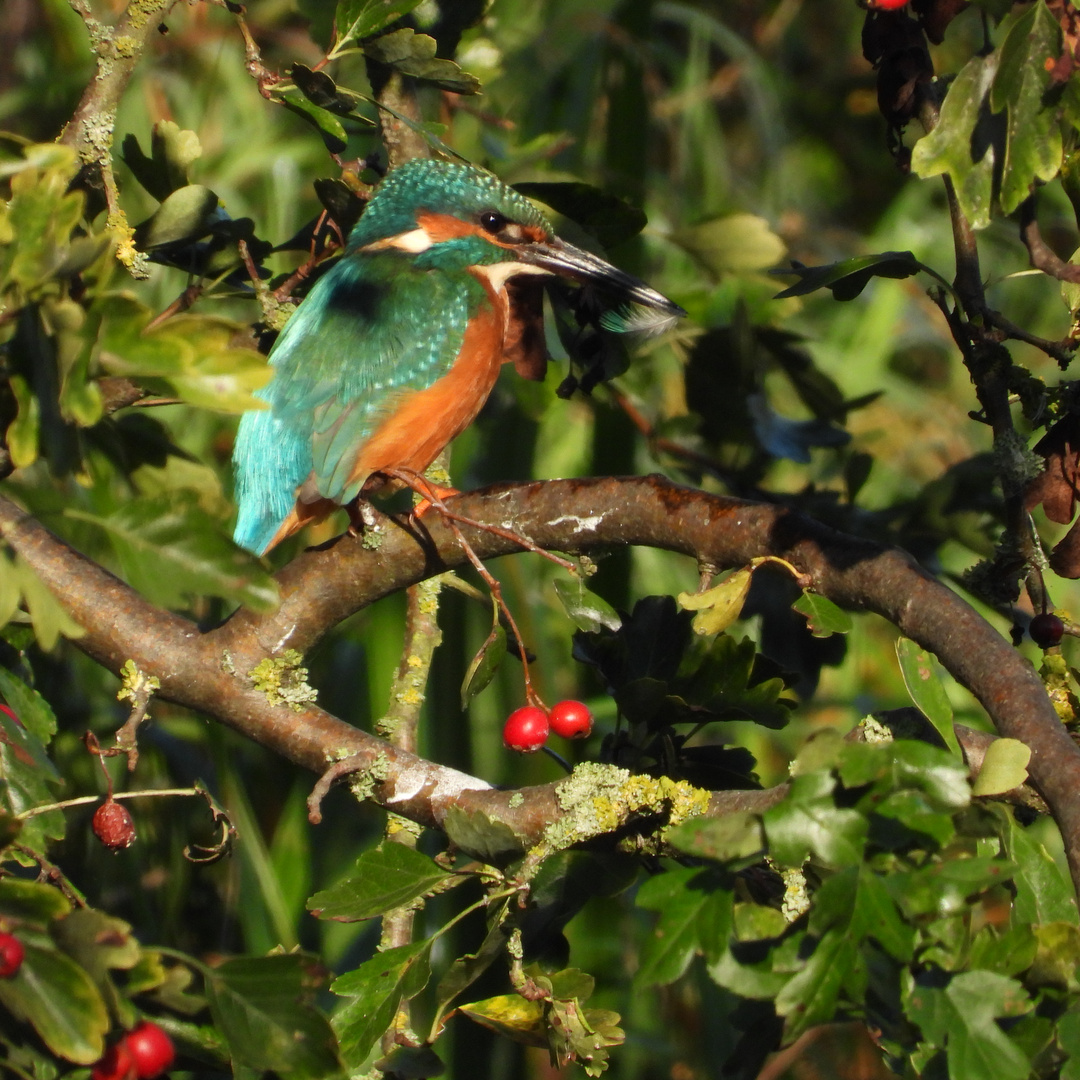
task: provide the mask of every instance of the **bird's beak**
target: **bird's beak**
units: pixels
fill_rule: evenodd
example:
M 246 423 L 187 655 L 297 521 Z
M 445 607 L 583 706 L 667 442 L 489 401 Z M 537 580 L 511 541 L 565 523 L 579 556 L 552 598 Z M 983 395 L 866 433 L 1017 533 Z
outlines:
M 553 237 L 550 241 L 536 242 L 523 245 L 514 253 L 519 262 L 536 266 L 553 274 L 574 279 L 584 284 L 592 285 L 609 294 L 620 303 L 629 303 L 657 310 L 673 318 L 685 316 L 686 312 L 678 305 L 671 301 L 639 279 L 620 270 L 600 257 Z

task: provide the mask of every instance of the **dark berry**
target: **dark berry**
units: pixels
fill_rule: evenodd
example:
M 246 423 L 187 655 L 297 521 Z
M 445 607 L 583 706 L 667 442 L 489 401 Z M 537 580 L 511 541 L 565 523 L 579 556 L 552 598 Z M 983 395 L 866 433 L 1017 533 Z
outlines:
M 136 1073 L 134 1060 L 124 1038 L 120 1042 L 108 1048 L 103 1056 L 94 1066 L 91 1073 L 91 1080 L 134 1080 Z
M 1046 649 L 1060 644 L 1064 633 L 1064 625 L 1061 619 L 1052 613 L 1044 612 L 1033 617 L 1029 625 L 1029 633 L 1033 641 L 1041 648 Z
M 549 732 L 549 724 L 547 714 L 541 709 L 534 706 L 527 706 L 515 710 L 509 717 L 504 725 L 503 736 L 504 745 L 510 749 L 526 753 L 538 751 L 544 744 Z
M 174 1045 L 168 1034 L 153 1021 L 142 1021 L 121 1040 L 126 1045 L 133 1061 L 138 1080 L 152 1080 L 170 1067 L 175 1057 Z
M 5 932 L 0 934 L 0 978 L 10 978 L 17 974 L 23 963 L 25 952 L 21 941 L 13 935 Z
M 136 838 L 136 831 L 131 815 L 123 805 L 110 798 L 95 811 L 92 821 L 92 827 L 95 834 L 106 847 L 113 849 L 121 849 L 130 846 Z
M 556 734 L 566 739 L 586 738 L 591 733 L 593 720 L 590 710 L 582 702 L 570 699 L 561 701 L 553 706 L 548 717 L 551 729 Z

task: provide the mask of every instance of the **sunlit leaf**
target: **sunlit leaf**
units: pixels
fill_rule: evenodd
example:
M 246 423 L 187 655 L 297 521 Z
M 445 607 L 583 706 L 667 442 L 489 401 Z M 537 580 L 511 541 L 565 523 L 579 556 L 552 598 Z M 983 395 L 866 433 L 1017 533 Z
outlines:
M 914 703 L 931 723 L 954 755 L 958 758 L 962 757 L 953 725 L 953 712 L 932 656 L 907 638 L 899 638 L 895 646 L 904 682 Z
M 972 794 L 978 796 L 996 795 L 1009 791 L 1025 782 L 1028 775 L 1027 767 L 1031 758 L 1031 750 L 1023 743 L 1015 739 L 999 738 L 988 747 L 978 774 L 972 785 Z

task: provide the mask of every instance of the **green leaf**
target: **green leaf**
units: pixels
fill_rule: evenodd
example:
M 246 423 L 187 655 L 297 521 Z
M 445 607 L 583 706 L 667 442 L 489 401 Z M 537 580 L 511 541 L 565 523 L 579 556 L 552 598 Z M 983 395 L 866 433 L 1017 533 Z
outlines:
M 436 57 L 437 41 L 429 35 L 418 33 L 411 28 L 403 28 L 363 42 L 362 48 L 367 58 L 388 66 L 404 74 L 430 82 L 442 89 L 461 94 L 474 94 L 479 92 L 480 86 L 479 80 L 464 71 L 453 61 Z
M 587 632 L 595 632 L 603 628 L 616 632 L 622 624 L 622 619 L 615 610 L 601 597 L 587 589 L 578 578 L 569 582 L 554 580 L 554 589 L 567 615 L 579 630 Z
M 822 288 L 828 288 L 839 301 L 851 300 L 859 295 L 873 277 L 903 279 L 928 269 L 908 251 L 890 251 L 883 253 L 853 258 L 830 264 L 808 267 L 795 263 L 788 269 L 773 271 L 778 276 L 798 276 L 799 282 L 775 295 L 774 299 L 781 299 L 808 294 Z
M 521 854 L 525 848 L 523 842 L 505 822 L 490 818 L 481 811 L 469 812 L 451 804 L 441 824 L 448 838 L 456 847 L 485 861 L 497 865 L 504 865 L 511 858 Z
M 751 585 L 752 571 L 748 566 L 733 572 L 720 583 L 703 592 L 695 593 L 682 592 L 676 598 L 682 609 L 696 612 L 692 624 L 694 632 L 703 636 L 715 635 L 725 630 L 738 619 Z
M 763 852 L 766 845 L 760 816 L 747 811 L 735 811 L 718 818 L 702 818 L 692 819 L 670 829 L 664 835 L 665 841 L 675 848 L 687 854 L 722 862 L 738 862 Z
M 43 744 L 30 728 L 12 720 L 5 714 L 0 714 L 0 806 L 13 816 L 56 801 L 54 789 L 63 783 Z M 24 819 L 19 835 L 20 842 L 32 850 L 44 852 L 50 840 L 63 838 L 66 819 L 59 809 Z M 0 669 L 4 678 L 0 680 L 5 696 L 18 685 L 17 680 Z M 24 703 L 32 692 L 27 690 L 22 699 Z M 18 715 L 18 708 L 13 703 L 12 707 Z
M 525 182 L 512 185 L 523 195 L 539 201 L 578 224 L 605 248 L 614 247 L 640 233 L 647 223 L 645 212 L 607 191 L 582 182 Z
M 853 621 L 850 615 L 827 598 L 819 594 L 804 590 L 799 599 L 792 604 L 792 609 L 806 617 L 808 628 L 814 637 L 826 638 L 838 633 L 843 634 L 849 633 L 853 628 Z
M 1036 0 L 1012 25 L 1000 49 L 1000 62 L 990 90 L 990 106 L 995 113 L 1007 109 L 1008 122 L 1005 158 L 999 197 L 1003 213 L 1009 214 L 1027 197 L 1036 181 L 1049 181 L 1057 175 L 1062 163 L 1062 140 L 1056 105 L 1047 102 L 1046 95 L 1051 88 L 1053 77 L 1050 69 L 1061 51 L 1061 27 L 1043 0 Z
M 911 171 L 924 179 L 943 174 L 949 175 L 953 182 L 961 208 L 974 228 L 984 228 L 989 224 L 995 162 L 1000 160 L 1002 135 L 993 124 L 987 99 L 997 71 L 1000 53 L 994 52 L 986 56 L 977 56 L 968 62 L 949 86 L 936 127 L 917 142 L 912 150 Z
M 1019 922 L 1036 925 L 1061 921 L 1080 926 L 1075 894 L 1072 887 L 1044 846 L 1040 843 L 1016 821 L 1010 809 L 1000 805 L 989 807 L 999 821 L 1005 854 L 1018 867 L 1014 877 L 1016 892 L 1014 903 L 1014 915 Z
M 913 642 L 906 638 L 899 638 L 896 644 L 896 651 L 905 685 L 914 703 L 927 718 L 956 758 L 962 760 L 962 756 L 953 725 L 953 712 L 930 653 L 921 649 Z
M 11 375 L 8 384 L 16 402 L 17 410 L 16 416 L 8 426 L 5 437 L 11 461 L 15 468 L 23 468 L 32 464 L 38 457 L 39 436 L 41 419 L 40 404 L 26 380 L 21 375 Z
M 35 636 L 41 648 L 47 652 L 53 649 L 61 636 L 76 638 L 83 636 L 85 631 L 68 613 L 62 604 L 35 571 L 21 556 L 17 555 L 15 561 L 15 572 L 23 598 L 29 613 Z
M 809 1028 L 832 1019 L 841 990 L 861 966 L 859 953 L 855 942 L 842 933 L 830 930 L 819 942 L 801 970 L 785 983 L 776 996 L 775 1005 L 777 1013 L 785 1018 L 784 1041 L 793 1040 Z
M 151 137 L 151 154 L 147 157 L 134 134 L 125 135 L 122 145 L 124 162 L 147 192 L 160 202 L 164 202 L 171 193 L 189 184 L 189 168 L 203 153 L 197 134 L 193 131 L 181 129 L 173 120 L 155 122 Z
M 90 1065 L 104 1052 L 104 1039 L 111 1022 L 103 999 L 86 971 L 63 953 L 26 941 L 24 962 L 15 977 L 0 981 L 0 1004 L 16 1018 L 30 1024 L 48 1047 L 57 1056 L 80 1065 Z
M 278 98 L 286 108 L 306 121 L 319 132 L 328 151 L 333 154 L 339 154 L 347 147 L 348 134 L 340 119 L 333 113 L 314 104 L 301 93 L 287 92 L 282 94 Z
M 539 1001 L 527 1000 L 517 993 L 497 996 L 460 1006 L 458 1011 L 481 1025 L 523 1045 L 546 1048 L 548 1044 L 544 1005 Z
M 9 876 L 0 878 L 0 916 L 18 923 L 26 922 L 43 929 L 52 921 L 63 918 L 72 910 L 72 904 L 59 889 L 50 885 Z
M 696 953 L 705 953 L 709 960 L 720 957 L 727 948 L 732 926 L 732 893 L 709 874 L 693 867 L 676 867 L 650 878 L 639 888 L 636 899 L 637 906 L 659 912 L 659 917 L 650 937 L 646 939 L 635 979 L 641 986 L 668 984 L 683 975 Z
M 361 40 L 383 30 L 390 24 L 417 7 L 422 0 L 338 0 L 335 18 L 337 33 L 337 49 L 351 40 Z
M 437 866 L 432 859 L 408 846 L 387 841 L 361 855 L 351 875 L 328 889 L 318 892 L 308 900 L 307 908 L 319 918 L 345 922 L 352 922 L 372 918 L 408 904 L 444 885 L 456 876 Z
M 260 563 L 225 537 L 216 522 L 201 508 L 196 492 L 180 489 L 128 501 L 120 509 L 103 518 L 71 507 L 65 511 L 66 516 L 92 525 L 106 533 L 122 563 L 128 583 L 159 605 L 172 608 L 185 607 L 191 597 L 214 595 L 245 605 L 256 611 L 273 611 L 279 602 L 276 584 Z
M 340 88 L 325 71 L 315 71 L 305 65 L 297 63 L 290 70 L 291 77 L 306 98 L 314 105 L 321 109 L 340 115 L 352 115 L 358 104 L 365 100 L 364 96 L 347 88 Z
M 496 623 L 488 637 L 471 661 L 464 676 L 461 688 L 461 706 L 464 711 L 473 698 L 490 684 L 505 657 L 507 649 L 507 635 L 502 626 Z
M 99 363 L 110 374 L 124 376 L 156 392 L 176 395 L 191 404 L 221 412 L 241 412 L 266 405 L 252 394 L 270 379 L 272 372 L 263 357 L 253 349 L 235 347 L 233 341 L 239 325 L 215 316 L 185 314 L 174 316 L 152 329 L 146 329 L 151 317 L 150 309 L 132 296 L 113 294 L 100 301 L 104 319 Z
M 35 690 L 28 686 L 5 669 L 0 666 L 0 695 L 16 714 L 23 726 L 43 744 L 47 745 L 55 734 L 57 729 L 57 720 L 47 701 Z
M 339 1041 L 342 1057 L 349 1070 L 356 1071 L 363 1064 L 373 1046 L 390 1025 L 403 999 L 409 1000 L 423 989 L 430 976 L 429 960 L 432 941 L 428 940 L 390 949 L 376 955 L 352 971 L 340 976 L 330 987 L 334 993 L 352 999 L 336 1011 L 331 1023 Z
M 773 267 L 784 257 L 786 250 L 785 242 L 774 233 L 765 219 L 751 214 L 739 213 L 713 219 L 688 229 L 677 230 L 670 236 L 673 241 L 693 256 L 718 279 L 729 273 L 745 273 Z
M 907 1004 L 910 1017 L 922 1028 L 923 1034 L 937 1046 L 946 1048 L 950 1080 L 1027 1080 L 1032 1064 L 996 1023 L 996 1017 L 1016 1017 L 1028 1011 L 1032 1005 L 1022 986 L 1014 980 L 992 972 L 978 970 L 956 975 L 945 988 L 914 985 L 908 994 Z
M 771 856 L 782 866 L 799 867 L 811 855 L 827 866 L 839 867 L 860 863 L 867 830 L 867 819 L 855 810 L 837 808 L 833 797 L 834 783 L 832 776 L 825 771 L 794 777 L 788 794 L 783 802 L 765 812 L 763 819 Z
M 227 1041 L 234 1065 L 298 1078 L 321 1077 L 331 1072 L 335 1063 L 334 1037 L 323 1015 L 313 1006 L 312 999 L 323 980 L 314 958 L 294 952 L 290 954 L 230 959 L 205 973 L 207 1000 L 215 1022 Z
M 136 241 L 140 249 L 148 251 L 177 242 L 202 238 L 208 234 L 221 217 L 220 200 L 215 192 L 202 185 L 187 185 L 169 194 L 154 213 L 136 228 Z
M 1031 751 L 1026 745 L 1018 740 L 1007 738 L 998 738 L 988 747 L 980 770 L 972 786 L 972 795 L 983 796 L 1001 794 L 1019 786 L 1024 783 L 1028 775 L 1027 767 L 1031 757 Z
M 440 979 L 436 991 L 436 1004 L 440 1009 L 451 1001 L 470 985 L 503 954 L 508 938 L 508 931 L 502 927 L 510 901 L 505 901 L 501 906 L 481 945 L 475 952 L 456 958 Z
M 1034 927 L 1034 936 L 1037 946 L 1030 970 L 1023 976 L 1026 986 L 1056 986 L 1074 994 L 1080 987 L 1076 977 L 1080 964 L 1080 926 L 1066 922 L 1052 922 Z
M 971 802 L 967 766 L 942 749 L 913 739 L 896 739 L 891 742 L 877 744 L 845 743 L 840 746 L 840 754 L 835 763 L 844 786 L 852 788 L 873 784 L 873 798 L 867 805 L 874 806 L 882 793 L 910 789 L 924 793 L 935 808 L 951 812 L 966 806 Z

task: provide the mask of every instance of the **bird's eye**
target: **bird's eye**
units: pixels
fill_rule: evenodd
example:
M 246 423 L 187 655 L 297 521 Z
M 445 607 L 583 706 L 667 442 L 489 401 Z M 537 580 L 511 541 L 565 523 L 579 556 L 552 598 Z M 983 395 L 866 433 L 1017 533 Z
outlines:
M 485 211 L 480 214 L 479 223 L 484 230 L 493 235 L 500 233 L 508 224 L 507 219 L 500 214 L 493 211 Z

